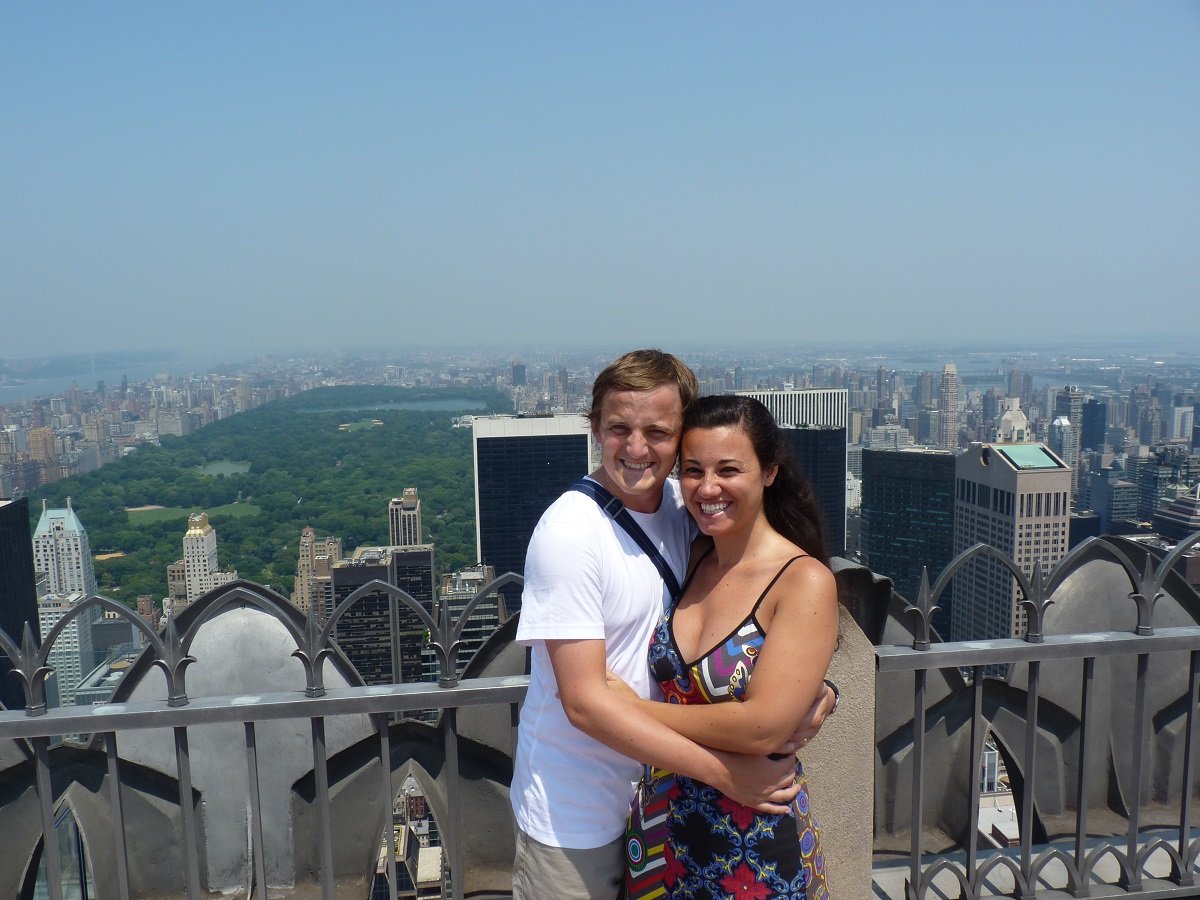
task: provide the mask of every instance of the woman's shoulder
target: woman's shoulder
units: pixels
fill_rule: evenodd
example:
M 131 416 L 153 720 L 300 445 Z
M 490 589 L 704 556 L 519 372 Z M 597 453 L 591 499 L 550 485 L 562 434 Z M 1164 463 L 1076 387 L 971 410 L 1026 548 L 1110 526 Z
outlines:
M 824 562 L 812 556 L 799 547 L 789 542 L 786 547 L 781 547 L 777 559 L 779 567 L 778 583 L 785 588 L 803 589 L 802 593 L 811 597 L 811 592 L 817 591 L 824 595 L 832 596 L 835 601 L 837 595 L 836 582 L 832 572 Z M 789 595 L 796 594 L 795 589 L 783 592 Z

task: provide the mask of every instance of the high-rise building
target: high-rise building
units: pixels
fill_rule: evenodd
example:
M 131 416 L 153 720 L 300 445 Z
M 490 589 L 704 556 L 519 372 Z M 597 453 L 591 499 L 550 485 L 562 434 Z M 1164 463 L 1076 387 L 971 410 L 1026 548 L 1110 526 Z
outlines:
M 367 684 L 403 683 L 422 680 L 422 651 L 426 643 L 425 626 L 415 611 L 382 591 L 371 591 L 356 602 L 339 621 L 334 631 L 334 638 Z M 402 588 L 428 610 L 432 609 L 433 547 L 420 548 L 357 547 L 350 558 L 340 560 L 331 566 L 332 601 L 336 608 L 355 591 L 374 580 Z
M 492 566 L 497 573 L 522 573 L 528 541 L 544 510 L 573 482 L 590 471 L 590 438 L 588 420 L 581 414 L 540 417 L 497 416 L 475 417 L 473 421 L 473 444 L 477 549 L 480 563 Z
M 464 624 L 461 638 L 463 645 L 457 657 L 457 673 L 460 677 L 466 665 L 487 639 L 506 618 L 504 599 L 499 592 L 492 592 L 479 601 Z M 438 593 L 438 610 L 445 608 L 451 622 L 457 622 L 467 607 L 483 588 L 496 578 L 491 566 L 477 565 L 457 572 L 443 574 Z M 435 681 L 440 673 L 438 659 L 432 649 L 427 647 L 424 652 L 424 681 Z
M 1080 444 L 1081 450 L 1100 450 L 1106 445 L 1106 432 L 1108 424 L 1108 405 L 1094 398 L 1090 398 L 1082 405 L 1081 416 L 1082 425 L 1080 436 Z
M 939 419 L 938 434 L 938 446 L 943 449 L 957 449 L 960 418 L 960 384 L 956 367 L 953 363 L 944 365 L 938 392 Z
M 1166 420 L 1167 428 L 1166 439 L 1173 441 L 1185 441 L 1190 444 L 1194 416 L 1192 404 L 1184 406 L 1177 405 L 1169 408 Z
M 48 509 L 44 499 L 42 513 L 33 535 L 34 564 L 36 572 L 47 579 L 46 589 L 48 593 L 60 595 L 76 592 L 89 596 L 96 593 L 97 585 L 90 545 L 86 531 L 74 511 L 69 497 L 66 509 Z
M 1090 476 L 1089 495 L 1090 505 L 1100 518 L 1099 529 L 1102 534 L 1123 532 L 1127 527 L 1117 523 L 1134 523 L 1137 517 L 1138 486 L 1133 481 L 1126 479 L 1124 468 L 1118 460 L 1114 460 L 1111 464 Z
M 739 390 L 736 394 L 753 397 L 765 405 L 780 426 L 822 425 L 846 428 L 848 419 L 849 393 L 847 389 L 811 389 L 807 390 Z
M 190 514 L 188 521 L 188 528 L 183 538 L 183 563 L 186 591 L 186 604 L 191 603 L 207 592 L 237 579 L 237 571 L 220 571 L 218 557 L 216 532 L 210 524 L 206 512 Z M 182 610 L 177 606 L 172 609 L 175 615 Z
M 1077 435 L 1078 431 L 1067 416 L 1059 414 L 1055 417 L 1049 428 L 1047 443 L 1052 451 L 1058 455 L 1071 468 L 1072 482 L 1072 496 L 1076 497 L 1078 490 L 1079 449 Z
M 810 425 L 806 426 L 782 426 L 781 431 L 791 447 L 793 456 L 800 470 L 812 485 L 815 500 L 822 515 L 827 549 L 831 556 L 844 555 L 846 540 L 846 427 Z
M 18 500 L 0 499 L 0 627 L 16 644 L 20 645 L 25 623 L 30 623 L 34 638 L 40 642 L 40 631 L 35 584 L 36 578 L 29 524 L 29 508 L 27 498 Z M 11 676 L 12 661 L 0 651 L 0 702 L 8 709 L 24 708 L 25 704 L 23 691 L 18 680 Z
M 421 505 L 417 489 L 413 486 L 404 489 L 401 497 L 392 499 L 389 503 L 388 511 L 390 535 L 390 544 L 394 546 L 415 546 L 423 543 L 422 536 Z
M 27 452 L 30 459 L 38 464 L 41 475 L 41 483 L 50 483 L 57 480 L 57 459 L 58 455 L 55 443 L 55 434 L 52 428 L 43 426 L 30 429 L 27 439 Z
M 302 530 L 298 548 L 297 574 L 291 600 L 304 614 L 315 604 L 318 620 L 324 622 L 328 611 L 325 607 L 326 591 L 320 590 L 321 578 L 328 578 L 330 566 L 342 557 L 342 542 L 340 538 L 329 536 L 319 539 L 311 526 Z
M 864 450 L 860 547 L 864 564 L 875 573 L 891 578 L 898 593 L 910 601 L 916 600 L 923 568 L 927 570 L 931 584 L 954 557 L 955 451 L 912 448 L 899 450 Z M 934 614 L 933 626 L 944 639 L 949 637 L 952 600 L 947 592 L 939 602 L 941 610 Z
M 1083 424 L 1082 413 L 1084 402 L 1083 392 L 1076 385 L 1068 385 L 1056 394 L 1054 402 L 1053 417 L 1065 416 L 1076 430 L 1077 435 L 1081 433 Z
M 957 457 L 955 496 L 955 555 L 981 542 L 1009 556 L 1028 578 L 1032 573 L 1035 561 L 1039 561 L 1047 574 L 1069 550 L 1069 536 L 1071 473 L 1066 463 L 1040 443 L 1017 444 L 975 444 Z M 988 557 L 975 558 L 960 570 L 954 578 L 951 623 L 951 640 L 976 640 L 1023 636 L 1026 626 L 1026 613 L 1018 605 L 1019 589 L 1009 570 Z
M 49 688 L 47 699 L 50 705 L 69 706 L 74 705 L 75 690 L 82 678 L 95 667 L 91 626 L 102 617 L 101 607 L 94 606 L 70 620 L 64 629 L 57 635 L 47 657 L 48 664 L 54 669 L 53 679 L 56 686 L 57 699 L 51 698 Z M 61 594 L 48 594 L 38 600 L 38 616 L 43 639 L 73 607 L 88 596 L 81 592 L 75 591 Z

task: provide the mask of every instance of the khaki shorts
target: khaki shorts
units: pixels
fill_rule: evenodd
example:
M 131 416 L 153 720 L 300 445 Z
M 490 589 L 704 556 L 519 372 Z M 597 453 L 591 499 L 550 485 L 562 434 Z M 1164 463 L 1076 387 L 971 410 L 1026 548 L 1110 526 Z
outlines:
M 623 836 L 603 847 L 587 849 L 560 848 L 544 844 L 530 837 L 518 828 L 513 873 L 513 900 L 615 900 L 623 889 L 625 858 Z

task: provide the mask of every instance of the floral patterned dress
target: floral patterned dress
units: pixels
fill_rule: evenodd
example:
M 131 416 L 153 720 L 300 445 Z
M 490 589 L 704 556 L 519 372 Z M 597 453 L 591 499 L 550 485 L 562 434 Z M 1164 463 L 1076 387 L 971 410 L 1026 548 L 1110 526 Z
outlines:
M 799 761 L 795 772 L 801 788 L 788 815 L 760 813 L 734 801 L 704 783 L 678 774 L 669 793 L 669 838 L 665 848 L 667 897 L 671 900 L 729 900 L 829 900 L 818 828 L 809 808 L 807 786 Z M 749 615 L 726 639 L 695 662 L 685 663 L 673 637 L 671 615 L 663 617 L 652 639 L 649 652 L 651 670 L 669 702 L 689 704 L 742 701 L 765 635 L 755 616 L 766 594 L 798 556 L 786 562 L 759 597 Z

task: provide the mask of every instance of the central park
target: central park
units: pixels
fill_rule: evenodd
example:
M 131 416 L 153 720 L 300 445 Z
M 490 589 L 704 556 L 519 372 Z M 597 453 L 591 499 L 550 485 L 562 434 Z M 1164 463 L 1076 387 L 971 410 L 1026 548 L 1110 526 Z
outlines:
M 494 392 L 462 389 L 428 390 L 364 386 L 318 388 L 208 425 L 187 437 L 168 436 L 100 469 L 47 485 L 31 496 L 31 514 L 36 521 L 44 498 L 51 507 L 65 507 L 68 497 L 89 535 L 101 594 L 132 604 L 143 593 L 159 598 L 166 594 L 166 566 L 178 559 L 189 513 L 204 511 L 218 534 L 221 566 L 287 595 L 294 585 L 299 534 L 304 527 L 341 538 L 348 551 L 358 545 L 382 545 L 388 543 L 387 502 L 409 486 L 419 489 L 426 540 L 436 546 L 436 568 L 442 573 L 476 563 L 471 429 L 454 427 L 455 416 L 506 411 L 509 402 Z

